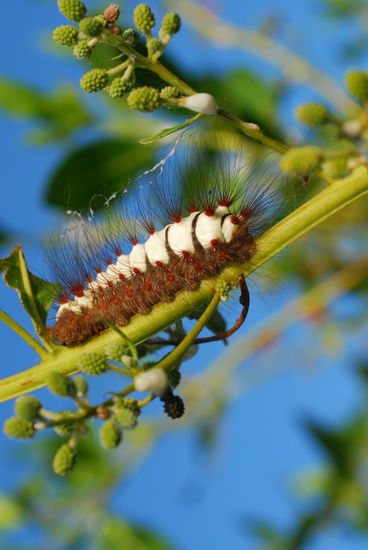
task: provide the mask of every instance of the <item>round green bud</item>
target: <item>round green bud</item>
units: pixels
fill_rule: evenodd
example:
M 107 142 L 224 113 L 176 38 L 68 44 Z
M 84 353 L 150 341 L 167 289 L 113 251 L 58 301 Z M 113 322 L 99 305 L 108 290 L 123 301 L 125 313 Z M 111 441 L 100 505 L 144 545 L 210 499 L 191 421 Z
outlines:
M 147 41 L 147 46 L 149 50 L 153 53 L 155 53 L 161 49 L 162 47 L 162 43 L 160 39 L 155 37 L 152 38 Z
M 181 95 L 179 90 L 176 87 L 172 86 L 167 86 L 162 89 L 161 88 L 160 96 L 162 99 L 175 98 L 179 97 Z
M 303 176 L 306 176 L 319 169 L 322 158 L 322 152 L 317 147 L 311 146 L 302 146 L 304 147 L 292 148 L 284 154 L 280 163 L 281 169 L 285 172 L 293 171 Z
M 124 407 L 116 408 L 114 412 L 115 412 L 115 418 L 118 423 L 125 429 L 133 429 L 137 424 L 137 414 L 130 408 Z
M 68 19 L 78 22 L 86 15 L 87 9 L 85 5 L 82 1 L 78 0 L 58 0 L 58 4 L 60 12 Z
M 140 406 L 139 408 L 138 401 L 134 398 L 122 398 L 118 396 L 117 397 L 115 401 L 117 409 L 118 408 L 125 408 L 129 409 L 134 412 L 135 416 L 139 416 L 141 412 Z
M 160 34 L 166 35 L 173 35 L 179 31 L 181 26 L 181 20 L 179 16 L 175 13 L 169 13 L 164 16 L 164 17 L 162 21 L 160 32 Z
M 106 71 L 102 69 L 96 68 L 86 73 L 80 80 L 80 84 L 83 90 L 88 93 L 92 93 L 97 92 L 103 89 L 107 84 L 108 80 L 108 76 Z
M 368 72 L 364 71 L 350 71 L 346 74 L 345 79 L 346 87 L 352 96 L 364 102 L 368 100 Z
M 104 25 L 104 19 L 99 16 L 94 17 L 86 18 L 80 22 L 79 26 L 81 31 L 85 34 L 90 37 L 95 37 L 99 35 L 103 29 Z
M 342 177 L 346 175 L 347 169 L 347 158 L 343 158 L 329 159 L 323 162 L 322 167 L 323 172 L 327 178 L 334 179 Z
M 123 39 L 128 42 L 131 46 L 134 46 L 139 40 L 139 35 L 137 31 L 135 29 L 131 28 L 127 28 L 123 33 Z
M 179 370 L 175 368 L 174 368 L 169 371 L 168 376 L 169 384 L 170 384 L 172 388 L 174 388 L 178 386 L 181 380 L 181 374 Z
M 116 448 L 121 441 L 122 437 L 122 433 L 120 428 L 111 418 L 105 422 L 101 428 L 99 433 L 101 442 L 105 448 Z
M 57 395 L 62 396 L 67 396 L 71 394 L 73 389 L 73 385 L 68 376 L 62 373 L 56 371 L 50 373 L 47 377 L 46 382 L 51 392 Z
M 62 423 L 55 426 L 54 427 L 55 432 L 60 436 L 64 436 L 68 435 L 72 432 L 74 428 L 74 424 L 70 422 L 64 422 L 66 423 Z M 60 412 L 55 420 L 59 420 L 63 419 L 67 420 L 74 416 L 74 415 L 73 411 L 66 410 Z
M 56 28 L 55 28 L 52 35 L 54 40 L 60 45 L 71 46 L 77 43 L 78 39 L 78 29 L 70 25 L 62 25 Z
M 106 356 L 99 353 L 92 352 L 94 353 L 86 353 L 81 356 L 77 364 L 78 368 L 87 374 L 92 375 L 97 375 L 101 374 L 105 372 L 107 367 L 106 362 Z
M 27 421 L 34 422 L 37 418 L 39 416 L 39 412 L 42 406 L 40 401 L 36 397 L 32 396 L 21 396 L 16 400 L 15 405 L 15 412 L 17 417 Z
M 73 383 L 77 394 L 80 395 L 86 395 L 88 391 L 89 386 L 87 381 L 84 377 L 79 375 L 80 376 L 75 376 L 72 380 Z
M 118 342 L 112 342 L 105 347 L 105 352 L 109 359 L 116 361 L 120 361 L 121 356 L 123 355 L 126 350 L 126 347 L 124 343 Z M 115 80 L 122 80 L 120 79 L 115 79 L 112 83 L 113 85 Z
M 124 80 L 118 77 L 113 80 L 110 85 L 108 91 L 109 94 L 112 98 L 117 99 L 123 97 L 127 91 L 131 88 L 134 79 Z M 123 350 L 118 357 L 118 351 L 116 350 L 115 356 L 119 358 L 113 360 L 119 361 L 125 349 L 124 345 L 120 344 L 117 345 L 123 348 Z M 109 358 L 113 359 L 112 357 Z
M 76 451 L 67 444 L 63 444 L 57 451 L 54 457 L 53 462 L 53 469 L 56 475 L 60 476 L 64 476 L 73 468 L 75 461 L 76 455 Z
M 86 58 L 89 54 L 90 52 L 90 48 L 88 45 L 86 40 L 82 40 L 74 47 L 73 51 L 73 55 L 78 59 L 82 59 Z
M 4 433 L 10 437 L 15 438 L 19 438 L 24 439 L 31 438 L 35 433 L 35 428 L 32 422 L 21 418 L 15 417 L 11 417 L 5 421 L 4 426 Z
M 159 107 L 160 103 L 160 99 L 158 90 L 152 87 L 145 86 L 143 87 L 137 88 L 131 91 L 127 99 L 128 104 L 130 108 L 145 112 L 149 112 L 153 111 Z
M 321 125 L 328 122 L 330 113 L 326 106 L 322 104 L 316 103 L 307 103 L 298 107 L 295 114 L 298 121 L 310 127 L 317 126 Z
M 135 8 L 134 13 L 134 22 L 137 28 L 143 33 L 149 33 L 152 28 L 155 24 L 155 18 L 150 8 L 147 4 L 141 3 Z

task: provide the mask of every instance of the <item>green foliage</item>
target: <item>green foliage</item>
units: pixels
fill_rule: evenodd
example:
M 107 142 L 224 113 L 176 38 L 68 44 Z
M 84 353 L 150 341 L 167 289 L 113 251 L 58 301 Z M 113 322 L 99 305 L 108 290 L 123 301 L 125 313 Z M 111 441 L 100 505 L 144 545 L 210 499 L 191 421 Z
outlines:
M 100 548 L 106 550 L 120 550 L 123 544 L 124 550 L 173 550 L 173 547 L 166 542 L 162 537 L 148 530 L 128 524 L 120 518 L 116 517 L 112 517 L 104 523 L 101 534 L 100 543 Z
M 181 374 L 179 370 L 175 368 L 174 368 L 169 371 L 168 376 L 169 383 L 172 388 L 176 388 L 179 384 L 181 380 Z
M 19 245 L 11 253 L 8 257 L 0 260 L 0 272 L 5 271 L 3 276 L 6 283 L 9 287 L 17 290 L 23 306 L 31 317 L 36 323 L 45 322 L 50 308 L 55 298 L 60 291 L 59 285 L 47 282 L 37 277 L 28 271 L 24 258 L 22 249 Z M 30 296 L 27 288 L 28 278 L 33 292 L 33 300 Z

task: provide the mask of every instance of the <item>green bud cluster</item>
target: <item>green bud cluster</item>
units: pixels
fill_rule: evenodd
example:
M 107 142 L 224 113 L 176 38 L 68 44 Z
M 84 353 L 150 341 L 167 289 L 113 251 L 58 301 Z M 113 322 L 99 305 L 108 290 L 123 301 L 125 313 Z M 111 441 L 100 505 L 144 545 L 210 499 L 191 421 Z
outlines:
M 32 396 L 21 396 L 16 400 L 15 405 L 15 412 L 17 417 L 23 420 L 25 420 L 33 423 L 39 416 L 39 412 L 42 406 L 40 401 L 36 397 Z
M 138 43 L 139 39 L 139 35 L 137 31 L 135 29 L 131 28 L 128 28 L 124 30 L 123 35 L 123 39 L 128 42 L 131 46 L 133 46 Z
M 99 35 L 103 29 L 105 21 L 103 17 L 99 16 L 94 17 L 86 18 L 81 21 L 79 25 L 81 31 L 85 34 L 90 37 L 95 37 Z
M 134 13 L 134 22 L 138 30 L 145 34 L 150 33 L 151 29 L 155 26 L 155 18 L 150 8 L 147 4 L 141 3 L 135 8 Z
M 102 69 L 96 68 L 86 73 L 80 80 L 80 84 L 83 90 L 88 93 L 92 93 L 97 92 L 103 89 L 107 84 L 108 80 L 108 76 L 106 71 Z
M 113 419 L 109 419 L 104 423 L 99 432 L 100 436 L 101 443 L 107 448 L 111 449 L 117 447 L 121 441 L 122 437 L 122 433 L 120 427 L 115 423 Z
M 164 17 L 162 21 L 160 32 L 160 36 L 163 35 L 168 35 L 172 36 L 173 35 L 179 31 L 181 26 L 181 20 L 179 16 L 175 13 L 169 13 L 164 16 Z
M 115 361 L 120 361 L 121 356 L 123 355 L 126 350 L 126 347 L 124 343 L 118 342 L 112 342 L 107 345 L 105 349 L 105 352 L 108 358 Z M 119 79 L 113 79 L 116 80 L 121 80 Z M 112 85 L 114 82 L 113 80 Z
M 115 408 L 114 415 L 115 418 L 122 428 L 127 429 L 133 429 L 137 424 L 138 413 L 130 408 L 122 406 L 124 407 L 119 407 Z
M 159 51 L 162 47 L 163 45 L 160 39 L 155 37 L 153 37 L 148 40 L 147 45 L 148 49 L 153 53 L 155 53 Z
M 81 356 L 78 361 L 77 365 L 81 370 L 87 374 L 92 375 L 97 375 L 101 374 L 105 372 L 107 367 L 106 360 L 106 356 L 102 354 L 93 352 L 94 353 L 86 353 Z
M 304 147 L 292 148 L 284 154 L 280 163 L 281 169 L 285 172 L 293 171 L 303 176 L 306 176 L 319 169 L 323 156 L 321 151 L 317 147 L 311 146 L 302 146 Z
M 175 368 L 172 368 L 168 373 L 168 381 L 172 388 L 176 388 L 179 384 L 181 380 L 181 374 L 179 370 Z
M 368 71 L 350 71 L 346 74 L 345 79 L 346 87 L 352 96 L 364 102 L 368 100 Z
M 46 382 L 51 392 L 57 395 L 62 396 L 66 396 L 71 395 L 74 387 L 70 379 L 64 374 L 56 371 L 50 373 L 47 378 Z
M 60 436 L 64 436 L 68 435 L 72 432 L 74 427 L 72 422 L 67 422 L 63 423 L 62 423 L 55 426 L 54 427 L 55 432 Z M 57 420 L 59 420 L 63 419 L 67 420 L 74 416 L 74 412 L 67 410 L 63 411 L 61 411 L 58 415 Z
M 334 179 L 342 177 L 346 175 L 347 169 L 347 157 L 340 157 L 342 158 L 330 159 L 323 162 L 322 167 L 323 172 L 327 178 Z
M 77 43 L 78 39 L 78 29 L 70 25 L 62 25 L 56 28 L 55 28 L 52 35 L 54 40 L 60 45 L 71 46 Z
M 82 59 L 86 58 L 89 54 L 90 52 L 90 48 L 86 40 L 82 40 L 74 47 L 73 54 L 77 59 Z
M 134 78 L 130 79 L 123 79 L 118 77 L 113 80 L 110 85 L 108 91 L 109 94 L 112 98 L 117 99 L 123 97 L 125 94 L 131 87 L 134 81 Z M 117 344 L 123 348 L 122 354 L 120 352 L 119 358 L 113 360 L 119 361 L 125 349 L 125 347 L 121 344 Z M 109 358 L 113 359 L 112 357 Z
M 160 97 L 163 99 L 176 98 L 180 96 L 181 95 L 179 90 L 176 87 L 172 86 L 167 86 L 163 88 L 162 88 L 160 92 Z
M 86 395 L 88 391 L 89 386 L 87 380 L 82 376 L 75 376 L 73 379 L 73 383 L 77 394 L 80 395 Z
M 306 104 L 299 106 L 296 112 L 296 117 L 301 123 L 311 127 L 318 126 L 328 122 L 330 115 L 329 111 L 325 105 L 317 103 L 306 103 Z
M 158 108 L 160 104 L 160 99 L 158 90 L 152 87 L 145 86 L 143 87 L 137 88 L 131 91 L 127 99 L 128 104 L 130 108 L 145 112 L 151 112 Z
M 85 16 L 87 9 L 84 3 L 80 0 L 58 0 L 58 4 L 60 12 L 68 19 L 77 22 L 81 20 Z
M 5 421 L 4 426 L 4 433 L 10 437 L 15 438 L 19 438 L 24 439 L 31 438 L 35 433 L 35 428 L 32 422 L 21 418 L 15 417 L 11 417 Z
M 57 451 L 54 457 L 53 462 L 53 469 L 56 475 L 64 477 L 73 467 L 75 462 L 76 454 L 75 450 L 71 448 L 68 444 L 63 444 Z

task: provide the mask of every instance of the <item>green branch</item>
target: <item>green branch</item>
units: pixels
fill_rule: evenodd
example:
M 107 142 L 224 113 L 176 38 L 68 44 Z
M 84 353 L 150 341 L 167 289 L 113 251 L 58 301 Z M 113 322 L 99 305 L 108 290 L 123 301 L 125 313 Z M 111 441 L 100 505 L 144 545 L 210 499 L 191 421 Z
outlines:
M 184 291 L 178 294 L 173 302 L 157 304 L 150 314 L 136 316 L 124 329 L 124 333 L 134 344 L 138 344 L 165 329 L 194 310 L 212 297 L 217 285 L 226 282 L 237 283 L 237 277 L 240 272 L 247 276 L 288 245 L 339 210 L 368 192 L 368 173 L 366 168 L 360 166 L 349 177 L 336 181 L 293 212 L 257 239 L 255 252 L 249 261 L 244 264 L 235 265 L 225 268 L 218 277 L 204 280 L 197 292 Z M 103 352 L 106 345 L 121 338 L 113 331 L 109 330 L 88 342 L 76 348 L 59 348 L 37 366 L 0 381 L 0 401 L 4 401 L 43 386 L 49 373 L 55 370 L 69 375 L 78 371 L 76 364 L 81 353 L 92 352 Z
M 49 355 L 47 350 L 41 346 L 41 344 L 37 341 L 20 325 L 6 313 L 0 309 L 0 319 L 6 324 L 15 332 L 26 342 L 39 354 L 41 358 L 45 358 Z

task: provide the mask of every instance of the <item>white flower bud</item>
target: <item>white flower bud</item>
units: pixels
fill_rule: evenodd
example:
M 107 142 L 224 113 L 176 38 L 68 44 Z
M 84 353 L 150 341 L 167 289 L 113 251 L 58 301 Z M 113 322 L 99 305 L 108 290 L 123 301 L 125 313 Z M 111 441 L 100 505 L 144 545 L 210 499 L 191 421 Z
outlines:
M 168 379 L 166 371 L 160 368 L 154 368 L 147 371 L 141 373 L 134 377 L 134 385 L 136 390 L 140 392 L 151 392 L 159 396 L 164 394 L 168 387 Z
M 215 100 L 213 96 L 207 93 L 200 93 L 187 97 L 180 98 L 180 103 L 186 108 L 198 113 L 205 114 L 209 114 L 213 115 L 217 113 L 217 105 Z

